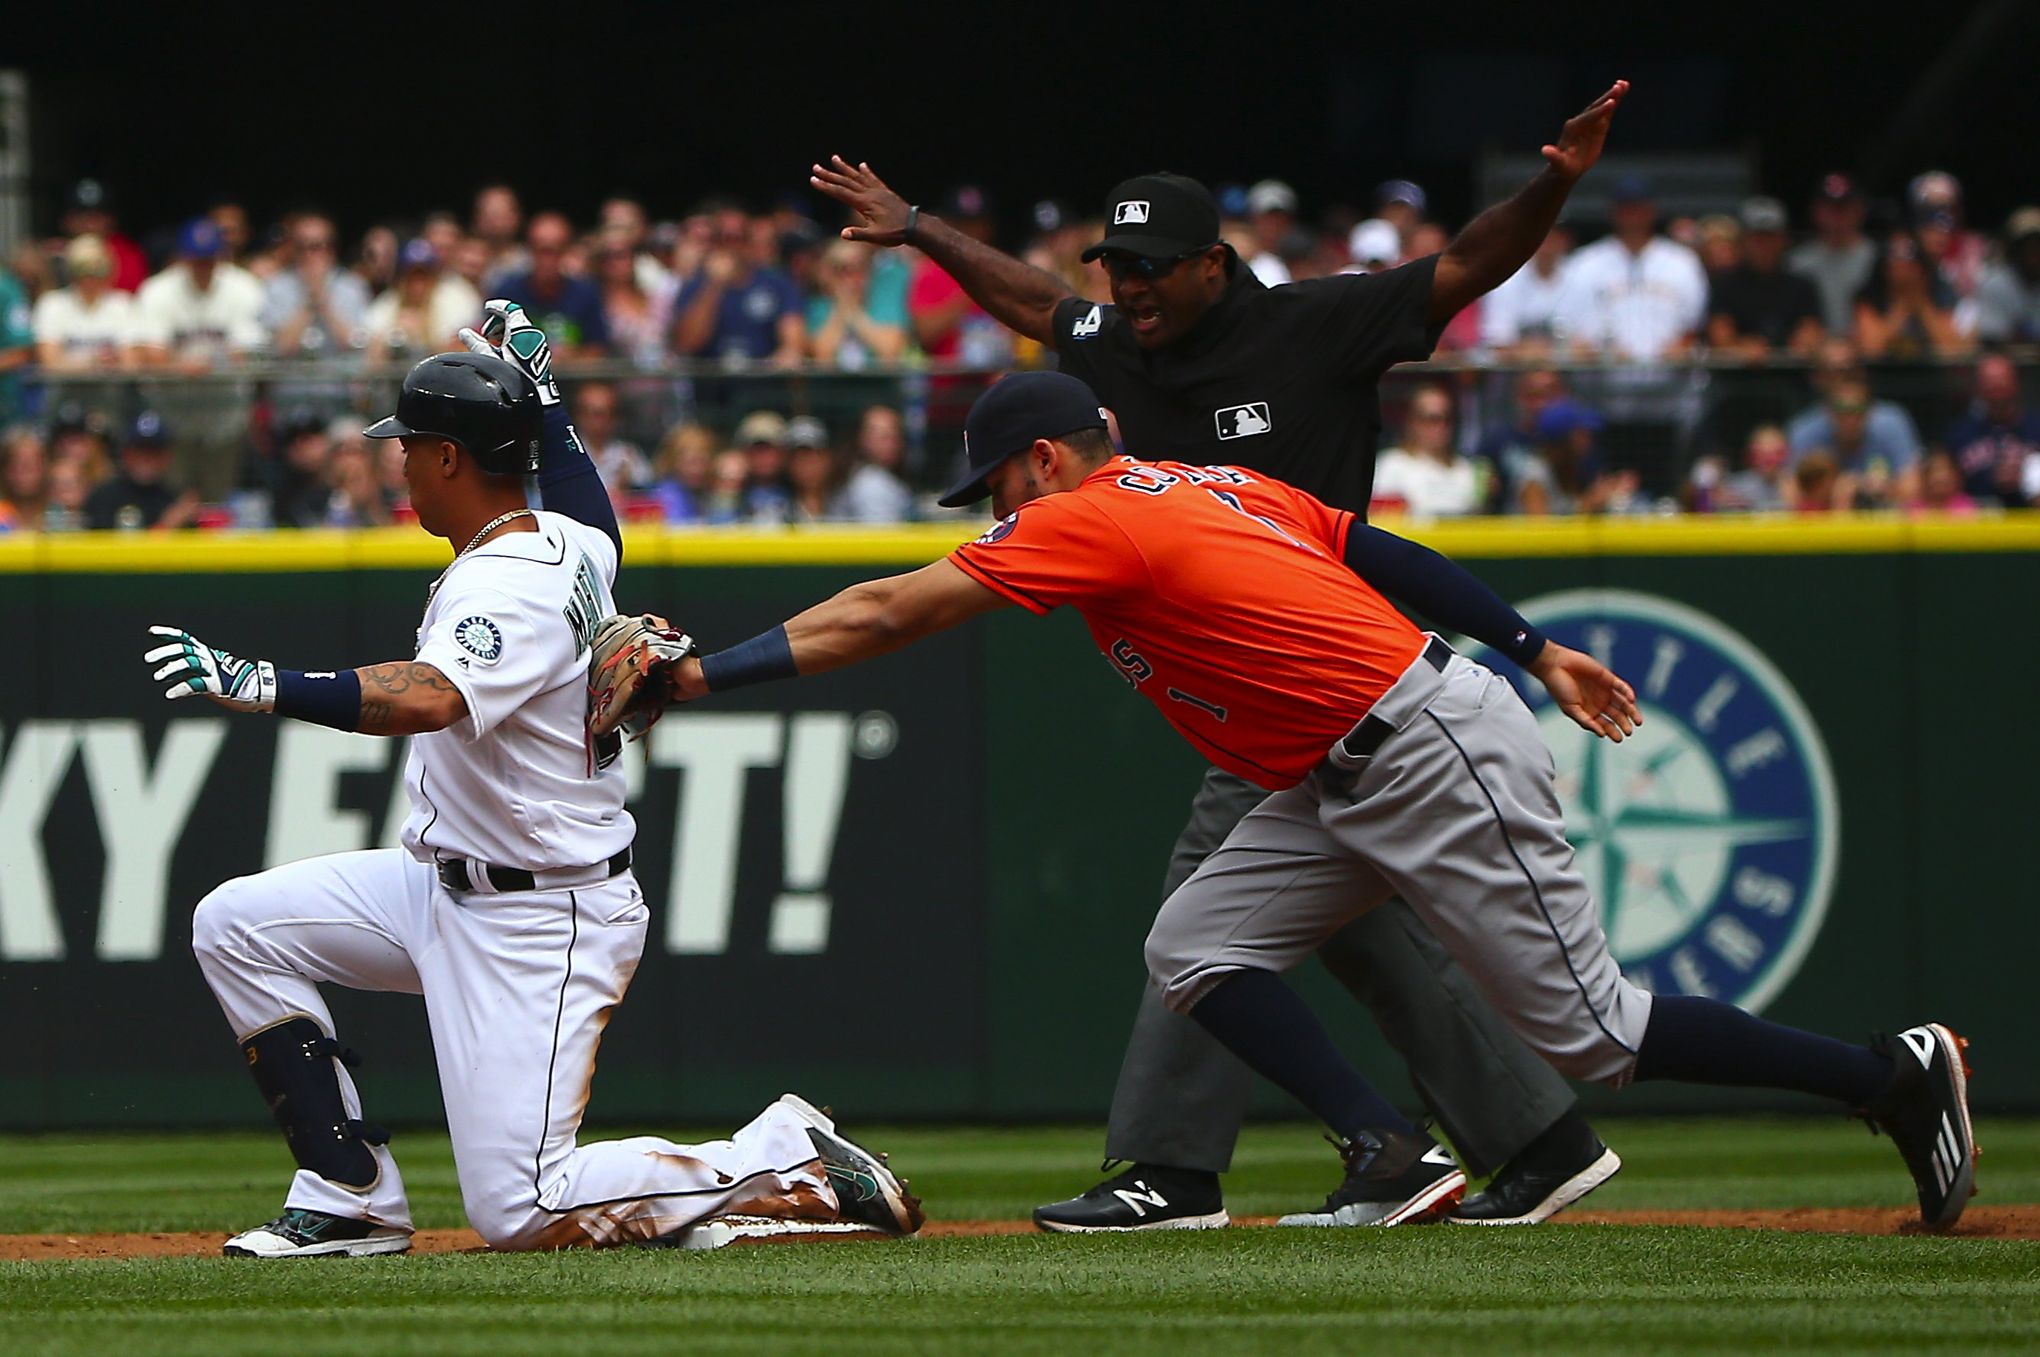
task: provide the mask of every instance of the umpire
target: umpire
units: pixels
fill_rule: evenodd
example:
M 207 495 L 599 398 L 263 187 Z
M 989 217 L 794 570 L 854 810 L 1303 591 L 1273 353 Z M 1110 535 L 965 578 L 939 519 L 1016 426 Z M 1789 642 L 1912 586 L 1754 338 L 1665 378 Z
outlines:
M 1219 214 L 1205 186 L 1175 174 L 1148 174 L 1120 183 L 1107 202 L 1108 234 L 1083 255 L 1104 262 L 1113 303 L 1096 305 L 1074 295 L 1061 278 L 1022 263 L 908 204 L 864 164 L 814 165 L 811 183 L 856 214 L 843 236 L 884 246 L 914 245 L 952 275 L 980 306 L 1014 330 L 1056 350 L 1062 370 L 1085 380 L 1112 410 L 1129 445 L 1183 461 L 1235 464 L 1265 472 L 1364 517 L 1370 497 L 1380 420 L 1377 380 L 1394 363 L 1425 360 L 1450 317 L 1520 269 L 1549 231 L 1573 185 L 1597 160 L 1627 82 L 1617 82 L 1542 149 L 1547 167 L 1515 196 L 1481 214 L 1440 254 L 1377 274 L 1339 276 L 1266 289 L 1219 238 Z M 1611 1177 L 1621 1163 L 1582 1119 L 1569 1086 L 1520 1042 L 1408 906 L 1396 900 L 1361 917 L 1322 947 L 1326 967 L 1371 1011 L 1473 1175 L 1495 1174 L 1485 1191 L 1459 1204 L 1450 1219 L 1464 1223 L 1529 1224 L 1545 1220 Z M 1035 1223 L 1048 1230 L 1191 1228 L 1227 1224 L 1218 1178 L 1228 1168 L 1251 1090 L 1252 1073 L 1192 1021 L 1167 1011 L 1152 986 L 1143 995 L 1110 1110 L 1105 1154 L 1131 1166 L 1076 1198 L 1037 1208 Z M 1204 776 L 1164 880 L 1166 899 L 1266 794 L 1256 785 L 1213 767 Z M 1285 1217 L 1299 1224 L 1370 1224 L 1349 1212 Z

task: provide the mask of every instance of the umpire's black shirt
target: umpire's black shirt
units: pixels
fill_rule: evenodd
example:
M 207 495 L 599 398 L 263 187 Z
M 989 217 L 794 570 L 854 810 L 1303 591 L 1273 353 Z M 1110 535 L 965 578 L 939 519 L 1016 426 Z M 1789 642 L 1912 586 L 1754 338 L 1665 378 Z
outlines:
M 1070 297 L 1059 304 L 1052 318 L 1060 369 L 1085 381 L 1115 413 L 1127 450 L 1137 457 L 1247 466 L 1309 492 L 1328 504 L 1366 515 L 1381 424 L 1377 380 L 1394 363 L 1427 359 L 1438 335 L 1427 319 L 1436 256 L 1380 273 L 1330 277 L 1267 288 L 1238 260 L 1224 293 L 1180 340 L 1155 350 L 1142 349 L 1113 306 Z

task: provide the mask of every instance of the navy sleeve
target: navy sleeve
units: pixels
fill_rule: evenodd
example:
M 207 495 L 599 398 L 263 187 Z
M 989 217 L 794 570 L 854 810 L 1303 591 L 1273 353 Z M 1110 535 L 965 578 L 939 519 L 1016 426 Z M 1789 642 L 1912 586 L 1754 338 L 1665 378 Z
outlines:
M 538 478 L 540 507 L 565 515 L 604 532 L 616 545 L 621 562 L 622 544 L 614 508 L 598 472 L 572 428 L 568 408 L 563 400 L 546 409 Z
M 1494 591 L 1467 570 L 1431 549 L 1356 521 L 1348 533 L 1344 561 L 1370 584 L 1441 625 L 1466 634 L 1522 665 L 1531 664 L 1545 646 L 1545 637 Z

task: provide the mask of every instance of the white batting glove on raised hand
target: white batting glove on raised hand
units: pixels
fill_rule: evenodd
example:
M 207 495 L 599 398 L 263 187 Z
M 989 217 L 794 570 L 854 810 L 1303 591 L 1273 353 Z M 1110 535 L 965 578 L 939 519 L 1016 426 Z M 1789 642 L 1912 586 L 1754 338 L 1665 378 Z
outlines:
M 558 404 L 562 397 L 552 369 L 552 357 L 548 337 L 530 319 L 521 304 L 505 299 L 491 299 L 484 304 L 485 313 L 480 332 L 464 327 L 457 334 L 471 352 L 491 354 L 513 364 L 531 378 L 538 390 L 542 406 Z
M 268 660 L 244 661 L 227 652 L 209 646 L 181 629 L 163 626 L 151 626 L 151 634 L 169 639 L 168 643 L 149 650 L 142 659 L 147 663 L 163 662 L 152 678 L 166 684 L 165 697 L 172 700 L 204 694 L 222 706 L 241 711 L 269 712 L 274 709 L 277 683 L 274 666 Z

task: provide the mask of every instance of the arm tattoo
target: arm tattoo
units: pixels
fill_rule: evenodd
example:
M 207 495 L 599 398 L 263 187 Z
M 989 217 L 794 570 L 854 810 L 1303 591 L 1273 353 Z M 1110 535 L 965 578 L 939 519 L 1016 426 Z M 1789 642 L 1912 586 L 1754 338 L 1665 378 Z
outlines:
M 442 694 L 460 695 L 457 687 L 433 665 L 416 661 L 400 661 L 362 667 L 356 671 L 361 681 L 363 693 L 358 731 L 365 733 L 414 733 L 419 727 L 414 723 L 415 710 L 422 705 L 435 705 L 435 698 Z
M 375 699 L 363 698 L 358 729 L 361 733 L 380 733 L 386 729 L 394 706 L 389 702 Z

